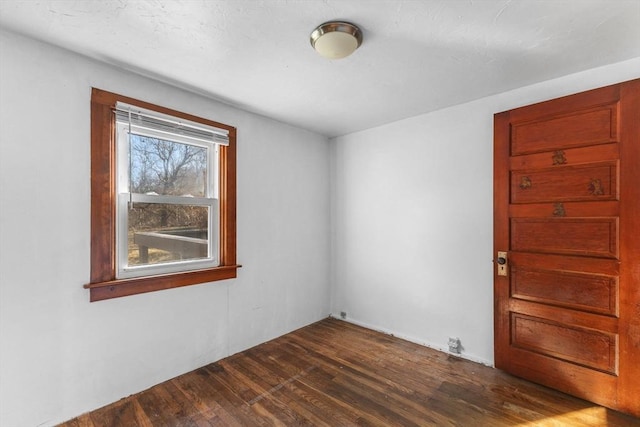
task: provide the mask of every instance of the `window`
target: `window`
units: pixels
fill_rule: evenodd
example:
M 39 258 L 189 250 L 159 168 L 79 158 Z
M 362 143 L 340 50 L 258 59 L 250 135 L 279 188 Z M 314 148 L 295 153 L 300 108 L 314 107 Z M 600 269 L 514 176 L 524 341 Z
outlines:
M 228 145 L 228 131 L 217 128 L 179 119 L 118 102 L 115 109 L 116 125 L 116 250 L 116 278 L 135 277 L 218 266 L 218 198 L 217 177 L 219 144 Z
M 91 107 L 92 206 L 91 211 L 91 280 L 87 286 L 92 301 L 236 277 L 235 232 L 235 128 L 208 120 L 93 88 Z

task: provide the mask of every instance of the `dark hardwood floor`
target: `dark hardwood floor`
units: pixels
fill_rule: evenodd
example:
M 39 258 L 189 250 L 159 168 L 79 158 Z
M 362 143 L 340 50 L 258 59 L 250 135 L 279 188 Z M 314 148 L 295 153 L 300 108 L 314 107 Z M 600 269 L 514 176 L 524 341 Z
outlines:
M 145 391 L 69 421 L 62 426 L 266 426 L 277 425 L 352 426 L 356 425 L 391 426 L 640 426 L 640 420 L 511 376 L 500 371 L 399 339 L 334 319 L 327 319 L 155 386 Z

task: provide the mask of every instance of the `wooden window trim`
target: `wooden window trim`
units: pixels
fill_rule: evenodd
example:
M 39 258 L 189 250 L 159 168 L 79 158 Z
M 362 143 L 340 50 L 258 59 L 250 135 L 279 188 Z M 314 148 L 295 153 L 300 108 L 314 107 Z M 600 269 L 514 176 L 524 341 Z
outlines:
M 90 291 L 90 302 L 184 286 L 233 278 L 237 277 L 236 250 L 236 129 L 230 126 L 127 97 L 93 88 L 91 99 L 91 262 L 90 283 L 83 286 Z M 220 265 L 213 268 L 168 274 L 122 279 L 116 279 L 116 163 L 115 120 L 113 112 L 117 101 L 227 130 L 229 134 L 229 146 L 220 146 L 219 156 L 220 234 Z

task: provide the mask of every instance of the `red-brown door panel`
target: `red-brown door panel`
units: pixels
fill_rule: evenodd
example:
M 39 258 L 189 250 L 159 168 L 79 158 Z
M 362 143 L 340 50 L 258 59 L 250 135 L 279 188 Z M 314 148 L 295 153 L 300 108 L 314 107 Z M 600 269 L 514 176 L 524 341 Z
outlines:
M 513 156 L 509 159 L 510 170 L 535 169 L 539 169 L 553 167 L 559 167 L 591 163 L 607 161 L 616 161 L 619 157 L 619 148 L 616 142 L 606 144 L 569 149 L 549 151 L 525 155 Z
M 618 192 L 617 181 L 618 171 L 617 162 L 609 162 L 595 164 L 563 167 L 551 169 L 527 170 L 512 171 L 511 176 L 511 203 L 535 203 L 559 201 L 589 201 L 612 200 L 618 199 Z
M 618 258 L 618 218 L 512 218 L 510 222 L 511 250 L 521 251 L 613 258 Z
M 617 316 L 618 312 L 618 280 L 617 276 L 579 272 L 570 272 L 558 270 L 529 268 L 512 265 L 510 278 L 511 282 L 511 297 L 525 300 L 575 309 L 593 313 Z
M 528 122 L 511 124 L 511 155 L 515 155 L 554 150 L 613 142 L 617 140 L 617 126 L 618 104 L 616 103 L 592 109 L 579 111 L 559 117 L 548 117 Z
M 548 319 L 538 318 L 517 313 L 511 313 L 511 341 L 513 346 L 587 367 L 611 374 L 617 374 L 616 354 L 618 350 L 616 334 L 568 325 Z

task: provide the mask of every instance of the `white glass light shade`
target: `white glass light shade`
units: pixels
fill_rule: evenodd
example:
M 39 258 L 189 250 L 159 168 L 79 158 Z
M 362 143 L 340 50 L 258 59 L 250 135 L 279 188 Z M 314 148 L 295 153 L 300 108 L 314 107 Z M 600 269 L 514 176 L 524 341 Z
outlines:
M 318 53 L 324 57 L 331 59 L 339 59 L 350 55 L 359 47 L 362 42 L 362 34 L 359 28 L 352 24 L 344 22 L 328 22 L 319 26 L 312 32 L 310 40 L 311 44 Z

